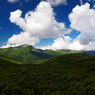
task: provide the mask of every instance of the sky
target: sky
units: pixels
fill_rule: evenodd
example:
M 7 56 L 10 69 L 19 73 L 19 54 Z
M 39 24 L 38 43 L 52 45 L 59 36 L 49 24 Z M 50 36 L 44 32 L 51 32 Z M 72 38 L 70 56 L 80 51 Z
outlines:
M 63 49 L 80 50 L 95 50 L 95 0 L 0 0 L 0 48 L 4 48 L 13 47 L 25 44 L 31 45 L 37 48 L 44 49 L 42 50 L 49 49 L 55 50 L 59 49 Z

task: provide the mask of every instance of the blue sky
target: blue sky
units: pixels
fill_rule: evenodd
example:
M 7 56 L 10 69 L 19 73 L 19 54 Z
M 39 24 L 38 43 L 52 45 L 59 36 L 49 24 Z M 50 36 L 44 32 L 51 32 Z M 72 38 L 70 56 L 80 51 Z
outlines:
M 95 4 L 94 0 L 45 0 L 47 1 L 43 0 L 0 0 L 0 47 L 4 48 L 13 46 L 12 47 L 24 44 L 28 44 L 43 49 L 54 49 L 52 50 L 61 49 L 65 49 L 84 50 L 94 50 L 95 38 L 94 28 L 95 16 L 95 9 L 94 11 Z M 25 16 L 26 14 L 27 16 L 27 17 Z

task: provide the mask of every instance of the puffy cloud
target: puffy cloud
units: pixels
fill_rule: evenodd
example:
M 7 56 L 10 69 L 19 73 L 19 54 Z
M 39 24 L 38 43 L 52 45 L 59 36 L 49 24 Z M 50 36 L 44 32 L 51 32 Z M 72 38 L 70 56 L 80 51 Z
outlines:
M 74 50 L 95 50 L 95 41 L 93 42 L 91 42 L 87 45 L 81 45 L 78 38 L 75 38 L 71 44 L 71 40 L 73 39 L 68 36 L 64 36 L 64 39 L 63 37 L 57 38 L 57 39 L 53 41 L 55 42 L 51 45 L 46 46 L 42 47 L 37 47 L 43 50 L 50 49 L 55 50 L 59 50 L 66 49 L 69 50 L 67 49 Z
M 71 23 L 70 27 L 71 25 L 71 29 L 72 28 L 77 30 L 81 32 L 80 33 L 79 38 L 78 38 L 80 43 L 84 45 L 89 45 L 89 43 L 95 41 L 95 10 L 94 9 L 90 9 L 90 4 L 86 3 L 85 5 L 78 6 L 78 5 L 73 9 L 71 14 L 69 15 L 69 19 Z
M 69 50 L 67 49 L 74 50 L 84 50 L 88 49 L 87 46 L 83 45 L 80 44 L 78 39 L 74 39 L 72 43 L 71 42 L 72 38 L 71 38 L 68 36 L 65 36 L 58 38 L 55 40 L 54 41 L 54 42 L 51 46 L 47 45 L 49 46 L 39 47 L 44 50 L 49 49 L 56 50 L 65 49 Z M 64 38 L 63 39 L 63 37 L 64 37 Z M 89 46 L 89 48 L 90 48 L 90 47 Z
M 69 45 L 71 40 L 73 39 L 68 36 L 64 36 L 64 38 L 62 37 L 60 37 L 54 40 L 54 42 L 50 47 L 49 45 L 44 47 L 41 47 L 41 49 L 45 50 L 46 49 L 50 49 L 54 50 L 61 49 L 69 49 Z
M 79 50 L 95 50 L 95 11 L 94 9 L 90 9 L 90 4 L 86 3 L 85 5 L 78 6 L 78 5 L 73 9 L 71 14 L 69 15 L 69 19 L 71 23 L 71 25 L 70 25 L 72 29 L 76 29 L 76 30 L 80 31 L 80 33 L 78 37 L 74 39 L 72 43 L 71 42 L 71 38 L 68 36 L 64 36 L 64 38 L 62 38 L 62 37 L 55 40 L 54 39 L 54 43 L 50 46 L 40 47 L 43 49 L 53 49 L 51 50 L 64 49 Z
M 22 11 L 18 9 L 18 10 L 15 11 L 10 13 L 10 18 L 9 18 L 11 22 L 19 26 L 23 31 L 19 33 L 21 34 L 15 35 L 15 34 L 10 38 L 8 39 L 7 44 L 16 45 L 27 44 L 34 45 L 40 41 L 39 39 L 44 38 L 52 38 L 61 37 L 63 34 L 63 30 L 65 34 L 66 29 L 65 26 L 65 24 L 64 23 L 60 23 L 56 21 L 55 16 L 55 12 L 54 14 L 52 7 L 51 9 L 51 5 L 47 2 L 42 1 L 37 7 L 35 10 L 36 11 L 30 11 L 27 13 L 26 13 L 24 18 L 21 17 L 22 13 Z
M 66 28 L 63 32 L 64 36 L 66 34 L 69 34 L 74 30 L 69 28 L 67 30 Z
M 8 0 L 8 2 L 13 3 L 20 1 L 18 0 Z
M 55 6 L 62 4 L 67 5 L 67 0 L 45 0 L 48 2 L 52 5 Z
M 1 48 L 7 48 L 11 46 L 8 44 L 6 45 L 4 45 L 0 47 Z
M 76 39 L 74 39 L 72 43 L 69 44 L 69 49 L 74 50 L 86 50 L 85 45 L 81 45 L 77 37 Z
M 22 31 L 20 34 L 16 35 L 14 35 L 10 38 L 9 38 L 7 43 L 9 44 L 10 42 L 13 46 L 15 44 L 16 45 L 26 44 L 26 43 L 30 45 L 36 45 L 34 44 L 39 42 L 39 38 L 37 37 L 31 37 L 31 35 L 26 32 L 23 33 Z M 15 42 L 16 43 L 14 43 L 14 42 Z
M 95 41 L 91 42 L 87 45 L 81 45 L 78 38 L 77 38 L 73 40 L 73 43 L 70 43 L 70 49 L 73 50 L 95 50 Z

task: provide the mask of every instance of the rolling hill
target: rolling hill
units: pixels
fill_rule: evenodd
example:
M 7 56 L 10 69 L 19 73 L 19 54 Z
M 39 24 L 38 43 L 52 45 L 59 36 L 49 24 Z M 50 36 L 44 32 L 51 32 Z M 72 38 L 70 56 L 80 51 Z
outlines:
M 95 51 L 83 51 L 69 50 L 55 50 L 57 51 L 52 50 L 48 49 L 50 50 L 45 50 L 37 49 L 32 46 L 25 44 L 26 45 L 22 45 L 17 47 L 13 47 L 2 49 L 0 49 L 0 54 L 2 54 L 10 57 L 18 61 L 25 63 L 34 63 L 38 61 L 48 59 L 52 57 L 65 54 L 80 53 L 85 53 L 91 55 L 95 55 Z
M 36 64 L 31 64 L 15 65 L 11 65 L 9 64 L 5 69 L 5 67 L 0 65 L 0 95 L 95 95 L 95 58 L 94 56 L 90 56 L 86 54 L 82 53 L 77 53 L 79 54 L 73 54 L 61 55 L 48 59 L 45 61 L 35 65 Z
M 49 50 L 43 50 L 37 49 L 32 46 L 28 45 L 24 44 L 26 45 L 22 45 L 17 47 L 13 47 L 2 49 L 0 49 L 0 53 L 4 55 L 8 56 L 18 61 L 25 63 L 30 63 L 37 62 L 39 60 L 47 59 L 52 57 L 64 54 L 74 53 L 78 53 L 82 51 L 78 51 L 64 50 L 55 50 L 57 51 Z

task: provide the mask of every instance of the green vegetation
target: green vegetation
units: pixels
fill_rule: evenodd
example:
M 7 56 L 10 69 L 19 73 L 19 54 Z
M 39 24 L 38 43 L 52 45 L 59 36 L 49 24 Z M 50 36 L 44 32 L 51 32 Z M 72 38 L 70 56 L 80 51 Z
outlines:
M 0 64 L 6 64 L 4 65 L 11 64 L 24 64 L 22 63 L 17 61 L 12 59 L 13 58 L 8 57 L 4 55 L 1 55 L 0 53 Z
M 59 55 L 67 54 L 76 53 L 82 53 L 82 51 L 70 50 L 55 50 L 57 51 L 51 50 L 44 50 L 46 51 L 42 51 L 50 55 L 56 56 Z
M 1 61 L 0 64 L 0 95 L 95 95 L 95 57 L 89 56 L 85 54 L 79 53 L 77 54 L 70 54 L 57 56 L 46 60 L 47 61 L 41 62 L 39 63 L 41 64 L 25 64 L 21 65 L 15 64 L 1 64 Z
M 57 51 L 49 50 L 45 50 L 35 49 L 34 47 L 27 45 L 23 45 L 21 46 L 8 48 L 4 49 L 0 49 L 0 53 L 4 55 L 8 56 L 18 61 L 25 63 L 32 63 L 36 62 L 40 60 L 48 59 L 55 56 L 64 54 L 75 53 L 79 53 L 82 51 L 78 51 L 64 50 L 55 50 Z
M 39 60 L 46 59 L 53 57 L 54 56 L 45 53 L 41 50 L 35 49 L 35 48 L 31 46 L 23 47 L 25 46 L 20 46 L 18 47 L 13 47 L 4 49 L 0 49 L 0 53 L 4 55 L 8 56 L 18 61 L 25 63 L 32 63 Z

